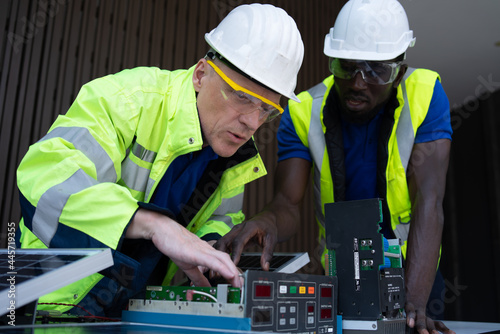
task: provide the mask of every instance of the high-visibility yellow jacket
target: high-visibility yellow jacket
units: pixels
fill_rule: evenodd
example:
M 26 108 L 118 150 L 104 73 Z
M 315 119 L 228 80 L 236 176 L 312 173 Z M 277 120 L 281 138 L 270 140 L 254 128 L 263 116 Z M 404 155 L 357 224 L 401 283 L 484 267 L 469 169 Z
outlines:
M 380 161 L 386 161 L 385 171 L 379 171 L 377 183 L 379 192 L 384 199 L 383 203 L 384 215 L 390 215 L 390 223 L 396 237 L 403 241 L 402 252 L 406 256 L 406 243 L 410 226 L 411 212 L 411 205 L 406 176 L 406 172 L 413 147 L 416 132 L 426 117 L 433 94 L 436 79 L 440 79 L 437 73 L 429 70 L 409 68 L 397 90 L 395 100 L 388 104 L 394 115 L 392 124 L 387 127 L 389 131 L 381 135 L 387 138 L 385 144 L 386 152 L 378 152 Z M 298 136 L 304 145 L 309 149 L 313 162 L 313 176 L 314 188 L 313 192 L 316 218 L 319 225 L 319 239 L 320 245 L 325 246 L 325 216 L 324 205 L 335 201 L 334 195 L 335 189 L 333 178 L 339 171 L 332 167 L 325 138 L 326 129 L 323 111 L 326 101 L 334 84 L 334 79 L 332 75 L 319 84 L 298 95 L 301 103 L 291 101 L 289 105 L 290 115 Z M 322 261 L 324 266 L 324 255 Z
M 60 115 L 45 136 L 31 147 L 19 166 L 17 174 L 23 217 L 19 225 L 20 239 L 23 248 L 91 248 L 108 247 L 113 250 L 114 267 L 107 271 L 119 271 L 125 265 L 136 273 L 141 270 L 139 263 L 120 252 L 124 234 L 140 203 L 148 203 L 163 175 L 176 157 L 202 149 L 203 142 L 192 79 L 194 69 L 171 71 L 143 67 L 127 70 L 92 81 L 84 85 L 66 115 Z M 222 235 L 244 220 L 242 209 L 244 185 L 267 173 L 254 143 L 251 139 L 231 158 L 218 157 L 215 169 L 205 171 L 205 176 L 183 211 L 181 224 L 201 237 L 213 233 Z M 40 302 L 77 304 L 103 276 L 95 274 L 41 298 Z M 165 284 L 173 275 L 176 268 L 170 268 Z M 58 310 L 65 311 L 71 307 L 60 306 Z

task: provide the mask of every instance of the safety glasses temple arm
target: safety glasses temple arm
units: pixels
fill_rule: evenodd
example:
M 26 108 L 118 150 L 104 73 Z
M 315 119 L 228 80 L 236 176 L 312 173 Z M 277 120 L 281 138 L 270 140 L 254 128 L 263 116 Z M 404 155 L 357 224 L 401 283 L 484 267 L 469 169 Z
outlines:
M 279 110 L 280 113 L 283 113 L 283 108 L 279 105 L 275 103 L 270 100 L 259 95 L 239 85 L 233 81 L 218 68 L 212 61 L 208 60 L 207 59 L 207 63 L 216 71 L 218 75 L 222 77 L 224 81 L 228 84 L 235 90 L 243 91 L 244 92 L 259 99 L 260 100 L 274 107 Z

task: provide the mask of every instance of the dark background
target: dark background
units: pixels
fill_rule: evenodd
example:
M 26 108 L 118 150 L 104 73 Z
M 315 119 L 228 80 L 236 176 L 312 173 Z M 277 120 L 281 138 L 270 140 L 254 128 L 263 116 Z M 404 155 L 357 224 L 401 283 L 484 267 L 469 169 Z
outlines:
M 44 135 L 58 114 L 65 113 L 82 84 L 101 76 L 136 66 L 156 66 L 166 69 L 189 68 L 208 50 L 203 37 L 235 6 L 253 1 L 231 0 L 84 0 L 0 0 L 0 180 L 2 187 L 0 194 L 0 247 L 7 247 L 7 223 L 20 221 L 20 212 L 16 182 L 16 169 L 29 146 Z M 445 201 L 445 226 L 441 266 L 445 280 L 444 301 L 432 304 L 436 309 L 445 307 L 448 320 L 500 322 L 500 210 L 500 159 L 498 130 L 500 126 L 500 91 L 487 90 L 483 95 L 467 99 L 467 103 L 452 110 L 453 141 Z M 261 2 L 283 7 L 296 21 L 305 43 L 305 59 L 299 75 L 297 93 L 310 87 L 329 75 L 326 57 L 322 54 L 324 38 L 345 0 L 276 0 Z M 276 164 L 276 144 L 275 137 L 278 121 L 260 128 L 255 137 L 270 175 L 247 186 L 244 211 L 249 216 L 259 211 L 272 197 L 273 171 Z M 301 231 L 289 242 L 279 245 L 277 251 L 308 251 L 312 261 L 305 270 L 312 273 L 320 273 L 316 225 L 309 193 L 304 205 Z M 407 61 L 411 66 L 411 53 Z

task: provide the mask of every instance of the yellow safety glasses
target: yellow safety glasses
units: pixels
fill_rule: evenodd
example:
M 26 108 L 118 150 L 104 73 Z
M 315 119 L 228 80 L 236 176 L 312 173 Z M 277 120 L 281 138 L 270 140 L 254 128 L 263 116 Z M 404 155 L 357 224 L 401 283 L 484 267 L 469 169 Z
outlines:
M 235 109 L 244 114 L 248 114 L 258 109 L 260 112 L 259 119 L 268 122 L 274 119 L 283 112 L 283 108 L 279 105 L 239 85 L 233 81 L 219 68 L 211 61 L 207 59 L 207 62 L 223 80 L 225 82 L 233 89 L 225 92 L 222 88 L 221 93 L 226 101 Z

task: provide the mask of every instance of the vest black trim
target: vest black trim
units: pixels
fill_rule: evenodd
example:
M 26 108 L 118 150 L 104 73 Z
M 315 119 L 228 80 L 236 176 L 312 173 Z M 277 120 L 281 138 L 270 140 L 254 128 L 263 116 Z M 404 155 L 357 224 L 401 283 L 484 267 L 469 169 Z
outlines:
M 336 99 L 335 100 L 336 94 L 332 88 L 325 104 L 324 109 L 324 123 L 326 128 L 325 135 L 325 141 L 327 148 L 333 185 L 334 195 L 334 201 L 344 201 L 346 196 L 345 163 L 345 158 L 343 140 L 340 118 L 340 113 L 339 106 Z

